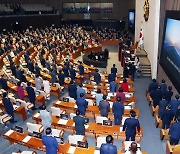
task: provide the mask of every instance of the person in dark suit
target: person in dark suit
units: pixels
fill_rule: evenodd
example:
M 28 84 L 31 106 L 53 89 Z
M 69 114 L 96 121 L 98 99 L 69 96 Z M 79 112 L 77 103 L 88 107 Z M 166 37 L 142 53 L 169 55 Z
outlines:
M 60 86 L 63 86 L 64 85 L 64 81 L 65 77 L 61 69 L 58 74 L 58 77 Z
M 155 78 L 154 80 L 153 78 L 152 83 L 149 84 L 148 91 L 150 92 L 150 96 L 152 92 L 158 88 L 158 83 Z
M 28 81 L 26 89 L 30 103 L 33 103 L 34 105 L 34 107 L 31 109 L 33 110 L 37 109 L 35 108 L 35 104 L 36 96 L 34 89 L 31 87 L 31 83 L 29 82 Z
M 166 89 L 167 91 L 167 86 L 164 79 L 161 81 L 160 88 L 161 86 L 161 90 L 164 96 Z
M 111 67 L 111 72 L 114 76 L 115 79 L 117 73 L 117 69 L 114 63 L 112 69 Z
M 74 81 L 76 74 L 75 70 L 72 65 L 69 70 L 70 76 L 72 81 L 73 79 Z
M 109 83 L 115 79 L 114 74 L 112 73 L 108 75 L 108 81 Z
M 39 76 L 40 76 L 40 70 L 41 70 L 37 63 L 35 65 L 35 74 Z
M 156 107 L 159 103 L 160 99 L 161 101 L 163 96 L 161 89 L 160 90 L 160 86 L 158 86 L 157 90 L 153 90 L 151 94 L 151 96 L 153 100 L 153 106 Z
M 176 122 L 172 124 L 169 131 L 170 139 L 170 144 L 173 145 L 177 145 L 179 143 L 180 137 L 180 115 L 178 118 L 177 116 Z
M 56 76 L 56 72 L 52 69 L 51 68 L 51 72 L 50 72 L 52 84 L 54 84 L 55 83 L 57 79 Z
M 21 72 L 21 80 L 19 81 L 24 82 L 26 83 L 27 81 L 26 76 L 23 74 L 25 74 L 24 71 L 23 69 Z
M 27 66 L 30 72 L 31 71 L 33 74 L 34 72 L 34 68 L 33 64 L 31 60 L 28 60 Z
M 170 104 L 174 113 L 174 116 L 176 114 L 178 107 L 180 104 L 179 95 L 176 95 L 174 100 L 172 100 L 171 99 Z
M 78 106 L 78 110 L 79 110 L 81 115 L 85 115 L 86 109 L 88 105 L 88 102 L 85 100 L 84 95 L 82 92 L 80 95 L 80 99 L 79 97 L 76 101 L 76 105 Z
M 170 86 L 168 86 L 168 91 L 166 90 L 164 94 L 165 98 L 168 102 L 169 103 L 171 99 L 172 95 L 173 97 L 172 87 Z
M 118 85 L 115 81 L 115 79 L 112 79 L 114 80 L 110 82 L 110 92 L 117 92 Z
M 117 97 L 117 101 L 113 103 L 112 109 L 114 116 L 114 124 L 116 125 L 120 125 L 120 122 L 122 118 L 122 116 L 124 113 L 124 106 L 121 102 L 121 97 Z
M 133 75 L 132 76 L 132 80 L 134 81 L 135 74 L 136 70 L 136 68 L 134 64 L 135 63 L 131 63 L 129 66 L 129 74 Z
M 168 106 L 168 101 L 165 100 L 165 96 L 163 96 L 161 101 L 160 101 L 158 105 L 159 107 L 158 112 L 158 116 L 161 117 L 166 108 L 167 104 Z
M 3 74 L 0 79 L 0 84 L 2 88 L 3 89 L 7 91 L 8 89 L 7 80 L 6 82 L 5 78 Z
M 128 78 L 129 76 L 128 77 L 129 73 L 129 70 L 127 66 L 125 66 L 123 72 L 123 78 Z
M 18 122 L 14 120 L 14 109 L 12 104 L 10 100 L 7 96 L 7 95 L 6 91 L 4 94 L 3 92 L 3 97 L 2 101 L 4 105 L 4 107 L 6 111 L 6 113 L 10 115 L 12 118 L 10 121 L 12 123 Z
M 162 129 L 168 129 L 172 120 L 173 120 L 174 115 L 173 110 L 172 110 L 170 105 L 166 106 L 166 109 L 163 113 L 161 117 L 162 123 Z
M 21 81 L 22 74 L 20 69 L 19 66 L 16 66 L 16 78 L 17 78 Z
M 180 106 L 178 106 L 178 109 L 176 113 L 175 118 L 176 120 L 180 115 Z
M 16 74 L 16 68 L 13 62 L 11 62 L 10 66 L 12 73 L 15 77 L 17 77 Z
M 46 135 L 43 135 L 42 137 L 42 141 L 46 148 L 46 154 L 57 154 L 58 149 L 59 151 L 59 146 L 57 140 L 51 135 L 52 133 L 52 131 L 50 127 L 46 129 Z
M 68 88 L 69 96 L 75 99 L 76 101 L 77 95 L 76 96 L 77 89 L 76 85 L 71 79 L 70 85 L 69 83 Z
M 130 113 L 130 118 L 127 118 L 124 123 L 123 127 L 123 131 L 125 131 L 126 135 L 126 141 L 130 141 L 129 140 L 131 137 L 131 141 L 135 141 L 136 131 L 137 128 L 138 132 L 140 132 L 140 127 L 139 120 L 135 118 L 136 116 L 136 115 L 135 111 L 131 110 Z
M 103 95 L 103 99 L 104 100 L 100 101 L 99 106 L 99 108 L 101 116 L 106 117 L 107 117 L 110 110 L 110 105 L 108 101 L 106 101 L 106 97 L 107 99 L 106 95 Z
M 85 135 L 85 120 L 83 116 L 81 114 L 80 116 L 80 111 L 78 110 L 76 111 L 76 115 L 77 116 L 73 117 L 73 121 L 75 122 L 75 127 L 76 135 Z
M 95 80 L 96 84 L 99 84 L 101 81 L 101 77 L 99 73 L 99 71 L 100 70 L 96 69 L 96 73 L 94 75 L 94 82 Z
M 67 65 L 63 65 L 65 66 L 62 68 L 63 73 L 64 71 L 64 76 L 67 77 L 69 76 L 68 69 Z
M 49 71 L 50 69 L 50 63 L 47 57 L 46 62 L 46 67 Z
M 78 66 L 79 70 L 79 74 L 82 75 L 84 74 L 84 65 L 83 67 L 82 62 L 78 62 L 81 64 Z
M 101 144 L 100 150 L 100 154 L 117 154 L 117 148 L 114 144 L 113 146 L 113 137 L 110 135 L 109 134 L 106 138 L 106 145 L 105 143 Z
M 84 94 L 83 98 L 86 99 L 86 92 L 84 88 L 83 90 L 83 85 L 81 84 L 80 84 L 78 89 L 77 87 L 77 93 L 76 91 L 77 95 L 77 99 L 80 98 L 80 94 L 83 93 Z

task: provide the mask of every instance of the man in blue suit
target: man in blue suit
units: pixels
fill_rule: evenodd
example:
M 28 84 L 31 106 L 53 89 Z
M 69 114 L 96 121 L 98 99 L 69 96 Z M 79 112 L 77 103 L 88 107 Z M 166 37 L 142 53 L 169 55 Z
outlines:
M 172 100 L 171 99 L 170 104 L 174 113 L 174 115 L 175 115 L 178 109 L 178 107 L 180 104 L 179 95 L 176 95 L 174 100 Z
M 158 83 L 155 78 L 154 80 L 153 78 L 152 83 L 150 83 L 148 90 L 150 93 L 150 95 L 152 91 L 156 90 L 158 86 Z
M 35 65 L 35 74 L 39 76 L 40 76 L 40 70 L 41 70 L 37 63 Z
M 69 70 L 70 76 L 72 81 L 73 79 L 74 81 L 76 74 L 75 70 L 72 65 Z
M 112 69 L 111 67 L 111 72 L 114 76 L 114 79 L 116 77 L 117 69 L 114 63 Z
M 132 80 L 134 81 L 135 74 L 136 70 L 136 68 L 134 64 L 135 63 L 131 63 L 129 67 L 129 72 L 132 76 Z
M 161 117 L 166 108 L 167 104 L 168 106 L 168 101 L 165 100 L 165 96 L 164 95 L 161 101 L 160 101 L 158 106 L 159 106 L 158 112 L 158 116 Z
M 94 75 L 94 82 L 95 80 L 96 84 L 99 84 L 101 81 L 101 77 L 99 73 L 97 72 L 100 70 L 96 69 L 96 73 Z
M 161 90 L 164 96 L 166 89 L 167 91 L 167 86 L 164 79 L 161 81 L 160 88 L 161 86 Z
M 130 141 L 129 140 L 131 137 L 131 141 L 135 141 L 136 131 L 137 128 L 138 132 L 140 132 L 140 127 L 139 120 L 135 118 L 136 116 L 136 115 L 135 111 L 131 110 L 130 113 L 130 118 L 127 118 L 124 123 L 123 127 L 123 131 L 125 131 L 126 135 L 126 141 Z
M 118 85 L 115 81 L 115 79 L 112 79 L 114 80 L 110 82 L 110 92 L 117 92 Z
M 164 95 L 166 100 L 167 100 L 169 104 L 170 101 L 172 96 L 173 96 L 172 87 L 170 86 L 168 86 L 168 91 L 165 91 Z
M 83 93 L 84 94 L 83 98 L 86 99 L 86 92 L 84 88 L 83 90 L 83 85 L 81 84 L 80 84 L 78 89 L 77 87 L 77 99 L 80 98 L 80 94 Z
M 76 85 L 71 79 L 70 85 L 69 83 L 68 88 L 69 96 L 75 99 L 76 101 L 77 95 L 76 93 L 77 89 Z
M 82 62 L 78 62 L 81 64 L 78 66 L 79 70 L 79 74 L 82 75 L 84 74 L 84 65 L 83 67 Z
M 64 81 L 65 77 L 62 71 L 63 70 L 60 70 L 58 76 L 60 86 L 63 86 L 64 85 Z
M 77 116 L 73 117 L 73 121 L 75 122 L 75 127 L 76 135 L 85 135 L 85 120 L 83 116 L 81 114 L 80 116 L 80 111 L 78 110 L 76 111 L 76 115 Z
M 51 136 L 52 132 L 51 128 L 50 127 L 46 129 L 46 135 L 42 136 L 42 141 L 46 148 L 46 154 L 57 154 L 58 149 L 59 151 L 59 146 L 56 139 L 55 138 Z
M 161 117 L 162 123 L 162 129 L 169 129 L 170 124 L 174 117 L 174 115 L 173 110 L 172 110 L 170 105 L 168 105 L 167 107 L 166 105 L 166 110 L 163 112 Z
M 66 66 L 66 63 L 62 69 L 64 73 L 64 76 L 67 77 L 69 76 L 67 64 Z
M 115 79 L 114 74 L 112 73 L 108 75 L 108 81 L 109 83 Z
M 153 106 L 156 107 L 159 103 L 160 100 L 162 100 L 163 94 L 160 88 L 160 86 L 158 86 L 157 90 L 153 90 L 151 94 L 151 96 L 153 100 Z
M 7 114 L 8 114 L 13 118 L 9 121 L 12 123 L 16 122 L 18 121 L 14 121 L 14 109 L 12 103 L 11 103 L 9 98 L 7 97 L 7 93 L 5 93 L 7 92 L 3 93 L 3 97 L 2 101 L 4 105 L 5 111 L 6 109 Z
M 31 86 L 31 83 L 29 82 L 28 81 L 26 89 L 28 96 L 28 97 L 30 101 L 30 103 L 33 103 L 34 105 L 34 107 L 31 109 L 33 110 L 37 109 L 35 108 L 35 103 L 36 95 L 34 90 Z
M 84 95 L 82 92 L 80 95 L 80 98 L 77 99 L 76 103 L 78 107 L 78 111 L 79 110 L 81 115 L 85 115 L 86 109 L 88 105 L 88 103 L 84 98 L 83 99 Z
M 107 117 L 110 110 L 110 106 L 109 102 L 106 101 L 106 97 L 107 99 L 106 95 L 103 95 L 103 99 L 104 100 L 100 101 L 99 105 L 99 109 L 101 114 L 101 116 L 106 117 Z
M 116 125 L 120 125 L 120 122 L 122 118 L 122 116 L 124 113 L 124 106 L 121 102 L 121 97 L 117 97 L 117 101 L 113 103 L 112 109 L 114 116 L 114 124 Z
M 56 82 L 57 78 L 56 79 L 56 74 L 55 70 L 51 69 L 51 72 L 50 72 L 52 84 L 54 84 Z
M 109 134 L 106 138 L 106 144 L 103 143 L 100 148 L 100 154 L 117 154 L 117 148 L 114 144 L 113 146 L 113 137 L 110 135 Z
M 170 144 L 173 145 L 177 145 L 179 143 L 180 137 L 180 116 L 178 117 L 177 118 L 177 119 L 175 123 L 174 122 L 170 128 L 169 132 L 170 138 Z
M 8 90 L 8 87 L 7 82 L 4 78 L 4 75 L 2 75 L 2 77 L 0 79 L 0 84 L 2 88 L 2 89 L 7 90 Z

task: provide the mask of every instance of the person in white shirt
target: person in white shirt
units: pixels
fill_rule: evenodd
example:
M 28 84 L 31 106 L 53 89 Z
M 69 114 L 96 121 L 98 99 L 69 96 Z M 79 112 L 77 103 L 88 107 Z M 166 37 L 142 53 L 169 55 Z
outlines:
M 43 104 L 42 109 L 40 112 L 40 117 L 42 121 L 42 124 L 44 128 L 45 131 L 47 127 L 48 128 L 51 127 L 52 119 L 50 113 L 46 110 L 46 106 L 44 105 Z
M 142 154 L 142 153 L 138 147 L 137 148 L 137 143 L 136 142 L 132 142 L 130 148 L 129 146 L 129 150 L 128 150 L 123 154 Z
M 48 78 L 44 78 L 43 82 L 44 90 L 45 94 L 46 92 L 46 99 L 50 100 L 50 84 L 48 80 L 46 79 Z

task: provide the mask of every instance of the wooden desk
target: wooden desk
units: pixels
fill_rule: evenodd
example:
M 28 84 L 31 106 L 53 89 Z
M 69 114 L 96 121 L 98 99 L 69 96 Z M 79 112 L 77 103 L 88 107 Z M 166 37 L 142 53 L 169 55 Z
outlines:
M 85 54 L 89 54 L 91 51 L 94 52 L 102 52 L 102 46 L 98 45 L 100 46 L 93 46 L 85 48 L 84 47 L 84 52 Z

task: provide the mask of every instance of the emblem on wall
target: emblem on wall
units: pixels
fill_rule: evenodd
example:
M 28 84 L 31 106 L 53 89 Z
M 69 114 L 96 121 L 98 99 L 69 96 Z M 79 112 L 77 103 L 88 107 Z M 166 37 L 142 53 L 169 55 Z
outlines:
M 150 9 L 149 4 L 149 0 L 145 0 L 145 3 L 143 8 L 144 10 L 144 18 L 146 22 L 148 21 L 149 17 L 149 7 Z

